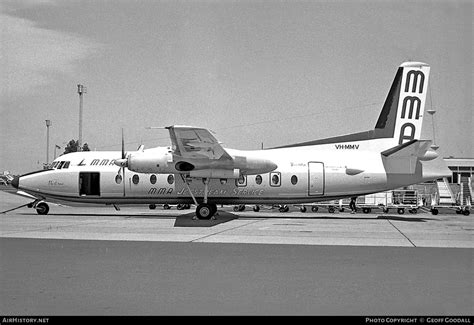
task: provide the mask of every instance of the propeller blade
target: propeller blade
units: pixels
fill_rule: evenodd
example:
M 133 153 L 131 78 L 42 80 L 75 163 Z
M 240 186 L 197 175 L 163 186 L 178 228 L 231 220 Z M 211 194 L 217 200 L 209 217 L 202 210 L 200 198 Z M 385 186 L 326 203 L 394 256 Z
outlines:
M 126 188 L 125 181 L 126 181 L 125 174 L 125 168 L 128 164 L 127 163 L 126 155 L 124 147 L 124 132 L 122 127 L 122 148 L 121 152 L 122 154 L 122 158 L 120 162 L 119 161 L 121 168 L 122 166 L 122 173 L 123 191 L 123 195 L 125 198 L 126 194 L 125 192 Z
M 122 157 L 120 158 L 125 159 L 125 155 L 124 144 L 124 132 L 122 127 L 122 141 L 121 146 L 122 144 L 122 151 L 121 149 L 122 155 Z
M 124 198 L 126 196 L 125 191 L 125 167 L 122 167 L 122 174 L 123 190 L 123 194 Z
M 116 159 L 114 162 L 114 164 L 122 168 L 127 167 L 128 165 L 128 161 L 124 146 L 124 132 L 122 127 L 122 131 L 121 148 L 121 159 Z

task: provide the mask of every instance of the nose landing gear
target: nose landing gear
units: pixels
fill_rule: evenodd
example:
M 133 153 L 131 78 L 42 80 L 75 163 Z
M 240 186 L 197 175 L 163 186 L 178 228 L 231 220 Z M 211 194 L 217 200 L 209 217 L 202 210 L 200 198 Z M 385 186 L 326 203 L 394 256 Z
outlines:
M 49 210 L 49 205 L 44 202 L 40 202 L 35 206 L 36 212 L 40 215 L 44 215 L 48 214 Z

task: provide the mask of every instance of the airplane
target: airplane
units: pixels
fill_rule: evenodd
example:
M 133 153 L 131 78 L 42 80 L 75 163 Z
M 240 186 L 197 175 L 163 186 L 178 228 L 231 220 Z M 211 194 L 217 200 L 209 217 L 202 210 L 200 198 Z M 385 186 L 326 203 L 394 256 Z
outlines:
M 218 205 L 265 204 L 304 204 L 364 195 L 394 189 L 451 175 L 450 171 L 431 147 L 431 140 L 420 140 L 430 69 L 428 64 L 420 62 L 404 62 L 398 68 L 374 129 L 368 131 L 260 150 L 240 150 L 224 148 L 208 128 L 177 125 L 167 126 L 172 146 L 146 149 L 142 147 L 135 151 L 125 153 L 122 134 L 122 151 L 96 151 L 68 153 L 55 159 L 49 169 L 17 176 L 10 182 L 19 193 L 35 198 L 28 206 L 36 209 L 38 214 L 47 214 L 49 210 L 48 202 L 70 205 L 85 203 L 112 205 L 116 207 L 126 204 L 195 204 L 197 219 L 207 220 L 215 216 Z

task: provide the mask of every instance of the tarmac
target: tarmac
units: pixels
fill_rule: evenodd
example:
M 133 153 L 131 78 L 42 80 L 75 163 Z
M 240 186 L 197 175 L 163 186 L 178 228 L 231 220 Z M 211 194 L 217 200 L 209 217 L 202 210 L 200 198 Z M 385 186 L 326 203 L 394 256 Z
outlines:
M 471 315 L 473 310 L 473 217 L 442 212 L 436 216 L 426 213 L 400 215 L 374 212 L 367 214 L 312 212 L 301 213 L 296 208 L 284 214 L 274 209 L 254 211 L 233 212 L 231 207 L 221 208 L 215 220 L 203 221 L 194 219 L 194 210 L 161 209 L 151 210 L 146 206 L 122 206 L 118 212 L 112 207 L 70 207 L 51 205 L 49 215 L 37 215 L 35 210 L 24 207 L 0 215 L 0 284 L 1 291 L 0 314 L 9 315 L 429 315 Z M 0 191 L 0 212 L 29 202 L 29 200 Z

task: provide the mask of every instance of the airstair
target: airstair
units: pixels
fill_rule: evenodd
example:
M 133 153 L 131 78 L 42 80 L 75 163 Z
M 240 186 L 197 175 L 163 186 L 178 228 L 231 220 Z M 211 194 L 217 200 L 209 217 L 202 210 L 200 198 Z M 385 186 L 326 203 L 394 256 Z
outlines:
M 471 205 L 473 200 L 472 195 L 472 189 L 470 185 L 470 177 L 465 176 L 461 176 L 461 204 L 466 206 Z
M 438 208 L 445 208 L 455 210 L 459 214 L 469 215 L 471 206 L 471 194 L 472 192 L 468 182 L 462 182 L 461 191 L 458 202 L 452 190 L 446 177 L 441 180 L 436 181 L 438 193 L 437 204 L 435 199 L 431 206 L 431 213 L 436 216 L 439 212 Z M 467 184 L 466 186 L 463 184 Z
M 439 199 L 438 204 L 443 205 L 454 205 L 456 204 L 456 200 L 453 192 L 452 191 L 448 181 L 446 177 L 445 177 L 441 180 L 437 180 L 437 184 L 438 194 Z

